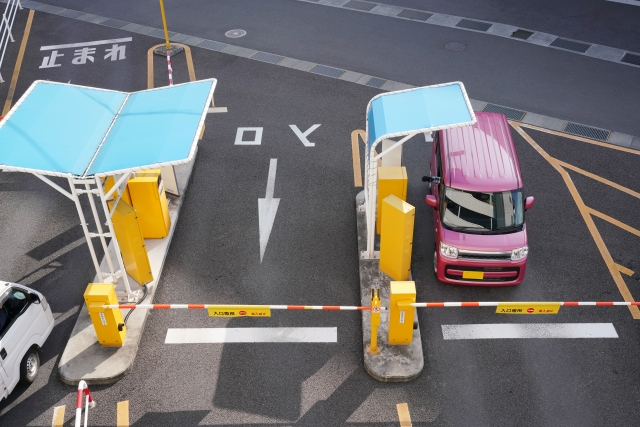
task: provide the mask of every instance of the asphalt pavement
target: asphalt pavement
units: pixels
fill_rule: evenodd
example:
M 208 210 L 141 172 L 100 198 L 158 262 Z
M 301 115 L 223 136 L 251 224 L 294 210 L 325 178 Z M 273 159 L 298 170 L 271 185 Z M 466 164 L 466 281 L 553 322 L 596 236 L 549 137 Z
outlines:
M 632 135 L 640 136 L 640 125 L 631 111 L 637 110 L 637 101 L 640 94 L 640 68 L 624 65 L 481 33 L 425 24 L 300 1 L 286 0 L 243 0 L 223 1 L 192 0 L 165 2 L 169 29 L 175 32 L 209 39 L 371 75 L 418 86 L 460 80 L 464 82 L 471 98 Z M 156 0 L 99 2 L 80 0 L 48 0 L 44 3 L 158 28 L 162 27 Z M 602 1 L 602 7 L 594 9 L 593 0 L 580 8 L 574 0 L 562 8 L 574 5 L 577 14 L 584 14 L 589 23 L 585 30 L 598 34 L 618 34 L 614 40 L 640 40 L 633 30 L 626 31 L 620 28 L 636 28 L 638 7 Z M 538 8 L 539 12 L 525 14 L 529 16 L 563 16 L 564 8 L 557 12 L 545 12 L 553 6 L 546 1 L 539 7 L 531 3 L 526 10 Z M 481 3 L 473 7 L 468 14 L 462 13 L 467 3 L 457 3 L 455 12 L 462 16 L 483 19 L 474 12 L 482 7 Z M 247 36 L 229 40 L 224 34 L 231 29 L 245 29 Z M 511 12 L 506 11 L 496 22 L 518 25 Z M 449 42 L 463 43 L 466 50 L 459 52 L 448 51 L 444 46 Z M 555 24 L 548 28 L 551 33 L 561 35 L 561 25 Z M 610 18 L 604 11 L 621 9 L 625 10 Z M 426 3 L 414 7 L 429 10 Z M 614 47 L 624 48 L 628 45 L 612 43 Z
M 408 403 L 414 426 L 507 425 L 609 425 L 627 423 L 638 417 L 638 326 L 627 308 L 574 307 L 553 316 L 499 316 L 490 308 L 425 309 L 420 315 L 425 358 L 424 374 L 408 384 L 383 384 L 372 379 L 363 371 L 360 316 L 354 312 L 277 312 L 267 319 L 214 319 L 199 311 L 164 311 L 151 313 L 132 372 L 114 385 L 91 387 L 98 406 L 90 412 L 90 425 L 115 425 L 117 401 L 130 400 L 132 426 L 216 425 L 398 426 L 397 403 Z M 359 189 L 353 186 L 351 131 L 364 128 L 365 108 L 377 89 L 203 49 L 192 48 L 196 77 L 217 77 L 216 106 L 227 107 L 229 112 L 209 115 L 184 204 L 156 296 L 159 303 L 358 304 L 359 294 L 354 204 Z M 474 288 L 438 284 L 433 277 L 431 215 L 423 200 L 427 188 L 420 178 L 427 172 L 430 146 L 421 136 L 405 144 L 403 158 L 409 174 L 408 202 L 417 207 L 412 270 L 420 301 L 575 300 L 623 300 L 620 293 L 561 175 L 523 137 L 513 132 L 527 194 L 537 197 L 535 206 L 526 213 L 530 250 L 526 280 L 518 287 Z M 0 173 L 0 278 L 21 282 L 44 292 L 58 318 L 57 325 L 42 352 L 43 370 L 31 387 L 20 386 L 0 406 L 1 425 L 50 425 L 53 407 L 65 404 L 69 423 L 75 404 L 75 390 L 58 380 L 56 366 L 82 302 L 82 291 L 95 274 L 79 230 L 76 210 L 67 199 L 28 174 Z M 33 80 L 41 78 L 129 91 L 146 89 L 146 53 L 159 39 L 37 12 L 16 92 L 16 100 Z M 551 156 L 638 192 L 637 153 L 588 143 L 526 128 L 525 132 Z M 338 343 L 315 344 L 164 344 L 168 328 L 209 327 L 286 327 L 290 326 L 338 327 Z M 619 335 L 618 339 L 443 340 L 442 324 L 611 322 Z M 638 199 L 607 184 L 569 172 L 585 204 L 638 230 Z M 61 49 L 60 67 L 41 69 L 45 46 L 129 37 L 125 60 L 105 61 L 102 44 L 93 61 L 73 65 L 74 51 Z M 615 262 L 633 270 L 638 268 L 638 236 L 597 218 L 596 225 Z M 264 256 L 260 261 L 258 198 L 265 197 L 270 160 L 277 159 L 274 195 L 280 202 Z M 235 145 L 239 127 L 262 127 L 261 145 Z M 570 65 L 585 59 L 541 49 L 540 60 Z M 175 82 L 188 81 L 185 53 L 173 58 Z M 307 138 L 316 146 L 306 146 L 289 127 L 294 124 L 302 131 L 320 124 Z M 592 114 L 589 102 L 568 104 L 576 116 Z M 631 293 L 640 299 L 637 272 L 623 281 Z M 155 84 L 166 84 L 165 63 L 157 58 Z M 544 91 L 530 88 L 533 102 L 553 104 Z M 326 23 L 321 15 L 331 8 L 315 9 L 318 27 Z M 27 14 L 20 14 L 15 28 L 22 31 Z M 610 73 L 601 60 L 598 81 Z M 7 62 L 15 62 L 16 49 L 12 46 Z M 616 73 L 632 69 L 611 64 Z M 384 69 L 384 64 L 371 62 L 371 69 Z M 487 37 L 486 45 L 503 43 Z M 628 111 L 621 120 L 634 121 Z M 549 64 L 549 75 L 559 73 Z

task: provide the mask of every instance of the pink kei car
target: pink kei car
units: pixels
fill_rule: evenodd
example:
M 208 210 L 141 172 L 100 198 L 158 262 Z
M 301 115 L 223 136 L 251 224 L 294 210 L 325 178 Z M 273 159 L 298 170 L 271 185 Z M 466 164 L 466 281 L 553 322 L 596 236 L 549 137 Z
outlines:
M 475 125 L 435 132 L 431 161 L 431 176 L 422 179 L 430 183 L 430 194 L 426 196 L 426 203 L 433 208 L 433 217 L 435 233 L 434 271 L 439 281 L 448 283 L 467 285 L 516 285 L 521 283 L 525 273 L 528 251 L 528 243 L 524 212 L 534 204 L 534 197 L 524 198 L 522 189 L 523 185 L 515 148 L 507 120 L 503 114 L 480 112 Z

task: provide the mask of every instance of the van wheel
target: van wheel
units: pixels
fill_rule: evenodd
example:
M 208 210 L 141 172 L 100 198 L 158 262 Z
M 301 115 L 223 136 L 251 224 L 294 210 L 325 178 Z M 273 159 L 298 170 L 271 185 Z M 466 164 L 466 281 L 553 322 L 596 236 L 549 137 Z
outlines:
M 38 374 L 40 366 L 40 361 L 38 352 L 36 348 L 32 347 L 25 355 L 21 363 L 20 368 L 20 374 L 21 382 L 26 384 L 30 384 L 34 381 Z
M 434 257 L 433 259 L 434 273 L 437 278 L 438 273 L 437 260 L 437 252 L 438 251 L 434 250 Z

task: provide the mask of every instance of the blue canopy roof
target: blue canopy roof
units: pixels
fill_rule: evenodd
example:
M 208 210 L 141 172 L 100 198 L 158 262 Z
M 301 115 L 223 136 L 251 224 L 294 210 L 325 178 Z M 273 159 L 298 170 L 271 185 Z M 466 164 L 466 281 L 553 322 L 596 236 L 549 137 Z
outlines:
M 459 82 L 442 84 L 380 94 L 371 100 L 367 109 L 367 140 L 369 145 L 388 138 L 408 135 L 417 132 L 429 132 L 454 127 L 472 125 L 477 122 L 463 84 Z
M 39 173 L 44 175 L 71 176 L 113 175 L 124 172 L 187 162 L 192 158 L 216 84 L 215 78 L 127 94 L 123 92 L 36 80 L 0 124 L 0 169 Z

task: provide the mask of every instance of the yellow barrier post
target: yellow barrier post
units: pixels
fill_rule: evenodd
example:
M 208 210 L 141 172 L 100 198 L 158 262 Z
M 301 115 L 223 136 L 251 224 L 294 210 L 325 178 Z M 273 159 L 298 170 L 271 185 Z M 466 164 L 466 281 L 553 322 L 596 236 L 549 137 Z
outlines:
M 161 13 L 166 42 L 166 49 L 169 50 L 171 49 L 168 32 L 165 13 L 163 2 L 163 0 L 159 0 Z
M 381 225 L 384 214 L 382 210 L 382 204 L 384 199 L 391 195 L 394 195 L 400 199 L 406 201 L 408 181 L 406 169 L 405 167 L 378 167 L 377 213 L 376 228 L 376 233 L 381 235 Z
M 391 195 L 384 199 L 382 206 L 382 211 L 384 218 L 380 240 L 380 262 L 379 266 L 380 270 L 392 278 L 393 280 L 400 281 L 409 279 L 410 274 L 413 234 L 415 214 L 415 207 L 403 201 L 394 195 Z
M 380 302 L 378 289 L 372 289 L 371 312 L 371 337 L 370 344 L 367 348 L 368 353 L 371 355 L 376 355 L 380 353 L 380 349 L 377 344 L 378 332 L 378 328 L 380 324 L 380 320 L 381 302 Z
M 118 301 L 114 287 L 112 283 L 90 283 L 84 293 L 84 297 L 99 343 L 104 346 L 122 347 L 126 338 L 126 331 L 122 315 L 120 309 L 108 309 L 103 306 L 108 305 L 117 305 Z
M 416 302 L 416 295 L 415 282 L 411 281 L 390 281 L 389 317 L 388 338 L 388 343 L 392 345 L 403 344 L 411 344 L 413 336 L 413 328 L 415 309 L 411 304 Z

